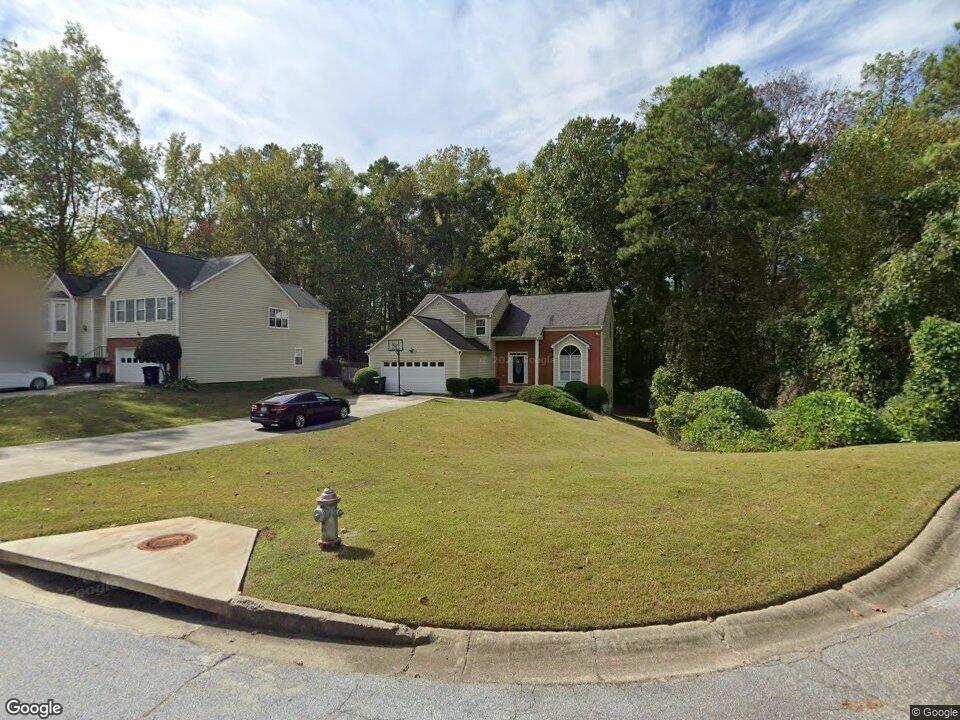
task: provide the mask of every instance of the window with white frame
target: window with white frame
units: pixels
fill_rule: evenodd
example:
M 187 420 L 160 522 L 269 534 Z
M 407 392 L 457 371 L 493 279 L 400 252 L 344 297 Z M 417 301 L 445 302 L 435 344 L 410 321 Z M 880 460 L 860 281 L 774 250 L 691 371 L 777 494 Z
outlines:
M 54 304 L 54 332 L 67 332 L 67 303 L 58 302 Z
M 294 366 L 303 366 L 303 348 L 294 348 Z
M 289 310 L 270 307 L 268 313 L 268 325 L 272 328 L 289 328 Z
M 109 302 L 109 322 L 114 324 L 121 323 L 140 323 L 165 322 L 173 319 L 174 298 L 170 296 L 131 299 L 113 300 Z
M 561 349 L 558 360 L 559 370 L 559 379 L 561 385 L 571 381 L 582 381 L 582 355 L 580 349 L 574 345 L 566 345 Z
M 482 336 L 486 335 L 487 331 L 487 322 L 486 318 L 477 318 L 475 321 L 475 334 L 478 336 Z
M 50 331 L 51 323 L 50 317 L 51 309 L 50 303 L 44 303 L 42 307 L 41 320 L 41 327 L 42 331 L 46 332 Z

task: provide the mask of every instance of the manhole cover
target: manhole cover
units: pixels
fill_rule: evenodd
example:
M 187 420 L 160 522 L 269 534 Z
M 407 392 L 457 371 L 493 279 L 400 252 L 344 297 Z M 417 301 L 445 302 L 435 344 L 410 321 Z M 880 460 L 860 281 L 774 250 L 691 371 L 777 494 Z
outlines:
M 156 551 L 174 548 L 183 546 L 191 542 L 196 539 L 196 534 L 186 533 L 175 533 L 158 536 L 143 541 L 137 545 L 137 549 L 148 551 Z

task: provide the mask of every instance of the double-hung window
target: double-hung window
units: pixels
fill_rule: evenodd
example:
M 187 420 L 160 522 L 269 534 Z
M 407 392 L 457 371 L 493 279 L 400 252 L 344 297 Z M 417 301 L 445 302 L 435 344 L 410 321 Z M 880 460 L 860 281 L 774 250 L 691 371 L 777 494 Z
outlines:
M 145 299 L 138 299 L 134 302 L 136 303 L 135 308 L 136 306 L 135 314 L 136 322 L 143 322 L 146 320 L 145 311 Z
M 476 336 L 485 336 L 487 331 L 487 323 L 486 318 L 477 318 L 475 322 L 475 332 Z
M 272 328 L 289 328 L 289 310 L 270 307 L 268 313 L 268 326 Z
M 41 322 L 41 327 L 42 331 L 47 332 L 49 331 L 51 326 L 50 319 L 51 308 L 50 303 L 44 303 L 42 307 Z
M 167 297 L 160 297 L 156 299 L 156 321 L 168 321 Z
M 294 366 L 303 366 L 303 348 L 294 348 Z
M 67 332 L 67 304 L 65 303 L 58 302 L 54 304 L 54 328 L 55 332 Z
M 575 345 L 567 345 L 561 349 L 559 356 L 559 379 L 561 385 L 571 381 L 582 381 L 581 351 Z

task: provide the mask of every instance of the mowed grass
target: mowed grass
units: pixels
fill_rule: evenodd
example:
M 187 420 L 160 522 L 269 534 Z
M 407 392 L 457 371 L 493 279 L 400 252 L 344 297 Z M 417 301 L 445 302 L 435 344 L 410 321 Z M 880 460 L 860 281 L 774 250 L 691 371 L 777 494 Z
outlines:
M 166 428 L 209 421 L 241 417 L 248 414 L 251 403 L 281 389 L 306 387 L 324 390 L 334 395 L 347 396 L 347 391 L 339 381 L 318 377 L 272 379 L 260 382 L 203 384 L 197 392 L 178 392 L 146 387 L 74 393 L 60 395 L 40 393 L 25 397 L 5 399 L 0 394 L 0 412 L 4 420 L 0 427 L 0 447 L 142 430 Z
M 257 541 L 244 587 L 245 593 L 273 600 L 415 624 L 477 628 L 574 629 L 637 625 L 704 617 L 781 601 L 838 583 L 885 560 L 911 540 L 960 481 L 960 443 L 886 445 L 811 452 L 729 455 L 677 451 L 647 431 L 613 419 L 578 420 L 521 402 L 491 403 L 441 399 L 359 421 L 340 428 L 0 485 L 0 537 L 8 539 L 190 515 L 274 530 L 275 538 Z M 322 553 L 316 545 L 321 530 L 311 517 L 317 495 L 328 484 L 343 496 L 345 548 L 338 554 Z

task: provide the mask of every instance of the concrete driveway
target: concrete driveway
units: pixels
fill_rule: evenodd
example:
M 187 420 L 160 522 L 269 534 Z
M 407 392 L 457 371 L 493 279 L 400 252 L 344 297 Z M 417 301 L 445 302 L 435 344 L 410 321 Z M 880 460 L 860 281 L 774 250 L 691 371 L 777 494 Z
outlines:
M 312 432 L 343 426 L 359 419 L 424 402 L 432 398 L 424 396 L 361 395 L 351 400 L 351 417 L 346 420 L 315 425 L 299 431 L 267 430 L 245 418 L 226 420 L 178 427 L 0 448 L 0 483 L 123 462 L 161 455 L 231 444 L 282 437 L 293 432 Z

